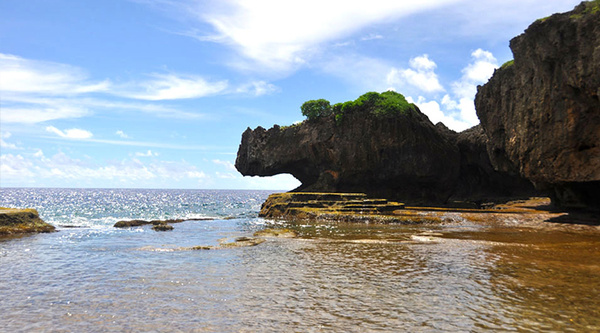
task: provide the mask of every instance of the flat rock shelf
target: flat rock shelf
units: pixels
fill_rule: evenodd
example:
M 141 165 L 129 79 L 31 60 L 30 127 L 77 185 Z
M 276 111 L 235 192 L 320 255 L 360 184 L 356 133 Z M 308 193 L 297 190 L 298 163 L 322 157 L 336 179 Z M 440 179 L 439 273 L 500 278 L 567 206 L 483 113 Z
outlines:
M 5 235 L 29 233 L 42 232 L 55 232 L 55 227 L 43 221 L 39 216 L 37 210 L 33 209 L 21 209 L 0 207 L 0 236 Z

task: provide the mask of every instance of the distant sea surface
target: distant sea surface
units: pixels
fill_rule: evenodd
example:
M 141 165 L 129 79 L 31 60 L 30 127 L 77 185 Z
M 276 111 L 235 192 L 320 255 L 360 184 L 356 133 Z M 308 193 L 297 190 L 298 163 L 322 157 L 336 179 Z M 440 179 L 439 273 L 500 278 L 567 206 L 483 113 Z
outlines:
M 523 228 L 478 224 L 426 225 L 421 226 L 271 221 L 256 217 L 261 205 L 271 191 L 105 189 L 75 189 L 1 188 L 0 206 L 36 208 L 44 220 L 58 227 L 58 232 L 0 239 L 0 332 L 420 332 L 591 332 L 600 330 L 600 233 L 595 229 Z M 284 227 L 294 229 L 301 236 L 293 239 L 268 238 L 266 242 L 252 247 L 211 250 L 180 250 L 186 247 L 218 244 L 218 239 L 248 236 L 265 227 Z M 187 219 L 203 217 L 214 219 L 173 224 L 174 231 L 156 232 L 148 226 L 118 229 L 112 225 L 119 220 Z

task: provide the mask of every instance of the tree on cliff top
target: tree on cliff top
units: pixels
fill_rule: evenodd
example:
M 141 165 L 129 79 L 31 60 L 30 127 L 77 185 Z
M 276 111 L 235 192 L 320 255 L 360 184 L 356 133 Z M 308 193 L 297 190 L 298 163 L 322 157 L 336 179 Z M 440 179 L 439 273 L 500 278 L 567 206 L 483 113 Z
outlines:
M 407 113 L 415 108 L 414 104 L 408 102 L 403 95 L 393 91 L 387 91 L 382 93 L 370 92 L 364 94 L 354 101 L 349 101 L 331 106 L 329 101 L 323 99 L 306 101 L 301 107 L 302 113 L 308 120 L 312 120 L 327 116 L 334 115 L 337 122 L 339 123 L 344 115 L 353 112 L 360 112 L 369 113 L 378 116 L 395 116 Z
M 327 116 L 332 114 L 332 108 L 329 101 L 324 99 L 319 99 L 317 100 L 310 100 L 305 102 L 301 107 L 302 115 L 306 116 L 308 120 L 312 120 L 316 119 L 320 117 Z

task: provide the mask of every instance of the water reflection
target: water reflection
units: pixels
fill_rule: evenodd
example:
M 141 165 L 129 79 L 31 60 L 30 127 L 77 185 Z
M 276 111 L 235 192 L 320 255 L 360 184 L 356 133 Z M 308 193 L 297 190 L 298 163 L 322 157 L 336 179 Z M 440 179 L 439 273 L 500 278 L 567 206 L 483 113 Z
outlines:
M 176 331 L 188 332 L 325 331 L 363 332 L 370 331 L 450 332 L 485 331 L 598 331 L 600 303 L 600 238 L 597 231 L 571 233 L 563 231 L 452 225 L 438 227 L 352 224 L 285 224 L 302 235 L 295 239 L 271 238 L 259 246 L 225 250 L 160 252 L 140 250 L 146 247 L 172 247 L 208 244 L 219 238 L 245 235 L 262 226 L 262 219 L 184 222 L 171 233 L 156 233 L 147 228 L 124 230 L 79 229 L 0 242 L 0 310 L 4 315 L 0 320 L 1 326 L 10 331 Z

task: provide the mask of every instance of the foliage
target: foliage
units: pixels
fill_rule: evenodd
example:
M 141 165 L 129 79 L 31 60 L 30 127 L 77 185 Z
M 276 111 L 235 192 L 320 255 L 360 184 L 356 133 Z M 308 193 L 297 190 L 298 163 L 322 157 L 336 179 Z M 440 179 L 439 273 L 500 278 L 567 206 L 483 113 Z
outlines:
M 332 108 L 329 101 L 322 99 L 316 100 L 310 100 L 305 102 L 301 107 L 302 115 L 306 116 L 308 120 L 312 120 L 316 119 L 320 117 L 327 116 L 332 114 Z
M 501 67 L 503 69 L 508 67 L 514 65 L 514 59 L 512 60 L 510 60 L 504 63 Z
M 579 19 L 585 15 L 592 14 L 596 14 L 600 12 L 600 0 L 592 0 L 594 1 L 590 1 L 584 2 L 586 7 L 585 8 L 583 12 L 579 14 L 574 14 L 569 17 L 572 19 Z
M 391 116 L 395 116 L 405 114 L 415 109 L 415 105 L 407 101 L 403 95 L 393 91 L 387 91 L 382 93 L 370 92 L 364 94 L 354 101 L 349 101 L 342 103 L 338 103 L 331 106 L 329 102 L 325 99 L 311 100 L 304 103 L 301 108 L 302 114 L 310 120 L 316 119 L 322 117 L 334 115 L 337 123 L 341 122 L 345 114 L 357 112 L 369 113 L 378 117 Z
M 388 116 L 394 116 L 408 113 L 415 108 L 414 104 L 408 103 L 403 95 L 392 91 L 387 91 L 380 94 L 375 92 L 369 92 L 361 96 L 356 100 L 343 103 L 338 103 L 333 106 L 333 112 L 335 115 L 336 122 L 341 123 L 344 114 L 348 114 L 354 112 L 367 112 L 379 117 Z

